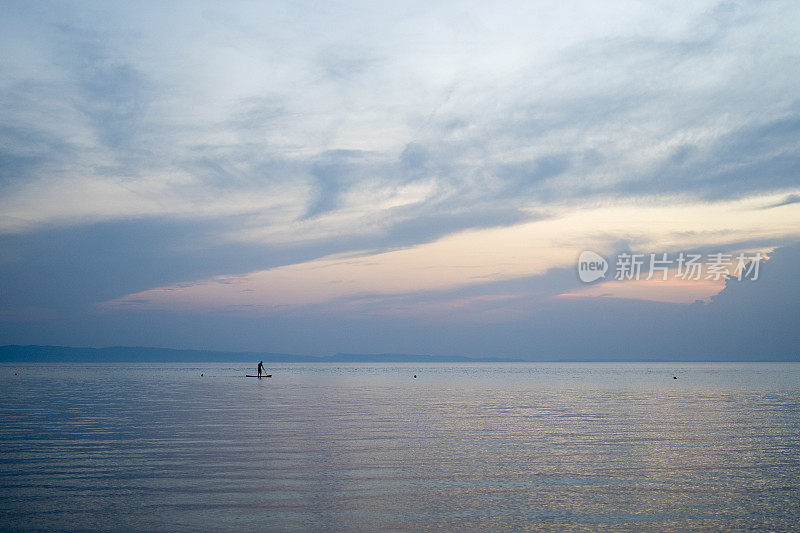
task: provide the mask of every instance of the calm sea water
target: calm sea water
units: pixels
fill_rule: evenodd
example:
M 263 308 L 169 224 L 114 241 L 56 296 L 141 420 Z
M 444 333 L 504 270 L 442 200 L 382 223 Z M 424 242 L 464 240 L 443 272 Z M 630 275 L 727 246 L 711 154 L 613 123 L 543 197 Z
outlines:
M 645 530 L 796 529 L 800 523 L 800 364 L 603 364 L 347 365 L 298 364 L 267 367 L 272 379 L 245 378 L 255 365 L 223 364 L 64 364 L 58 365 L 0 364 L 0 529 L 216 531 L 220 530 L 496 530 L 504 526 L 518 530 Z

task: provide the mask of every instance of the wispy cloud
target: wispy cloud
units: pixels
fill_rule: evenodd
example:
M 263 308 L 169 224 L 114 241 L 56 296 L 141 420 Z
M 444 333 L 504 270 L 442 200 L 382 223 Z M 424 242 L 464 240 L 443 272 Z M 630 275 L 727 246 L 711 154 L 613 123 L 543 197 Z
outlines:
M 56 10 L 44 16 L 18 5 L 9 19 L 32 31 L 24 41 L 29 55 L 53 69 L 26 69 L 15 59 L 4 94 L 7 135 L 37 137 L 39 143 L 7 143 L 5 180 L 14 180 L 2 203 L 4 231 L 30 231 L 43 224 L 85 223 L 115 216 L 228 215 L 237 211 L 269 226 L 274 218 L 304 220 L 348 208 L 341 196 L 368 186 L 378 193 L 414 181 L 436 183 L 438 194 L 421 199 L 429 212 L 458 211 L 482 199 L 515 209 L 535 201 L 564 198 L 676 192 L 707 197 L 736 197 L 756 191 L 796 188 L 796 104 L 787 96 L 796 81 L 783 61 L 793 61 L 789 48 L 795 38 L 790 12 L 777 5 L 708 3 L 672 10 L 599 10 L 588 4 L 575 5 L 586 18 L 572 16 L 574 9 L 533 10 L 520 4 L 507 13 L 472 6 L 456 18 L 449 8 L 426 10 L 408 8 L 395 20 L 366 6 L 351 6 L 362 32 L 354 40 L 348 23 L 327 26 L 330 13 L 252 6 L 235 15 L 210 8 L 175 31 L 168 24 L 188 14 L 181 8 L 163 8 L 161 23 L 149 24 L 122 7 L 101 6 L 91 10 L 101 21 L 88 27 L 83 11 Z M 770 25 L 770 41 L 786 45 L 772 50 L 768 65 L 758 61 L 764 24 Z M 86 200 L 72 197 L 68 211 L 58 205 L 64 188 L 87 188 Z M 283 196 L 285 201 L 242 201 L 244 196 Z M 749 65 L 758 85 L 742 80 L 742 64 Z M 365 218 L 356 218 L 340 231 L 358 231 Z M 126 209 L 98 210 L 102 203 L 126 203 Z M 276 203 L 288 208 L 270 218 Z M 37 209 L 13 209 L 36 201 Z M 320 26 L 326 31 L 307 33 L 307 28 Z M 44 101 L 51 109 L 32 110 Z
M 609 252 L 620 237 L 626 237 L 628 244 L 644 250 L 665 252 L 679 250 L 681 246 L 701 247 L 715 245 L 720 252 L 735 250 L 744 231 L 763 240 L 778 239 L 788 235 L 800 238 L 800 209 L 793 209 L 791 213 L 762 212 L 763 198 L 747 200 L 709 205 L 700 203 L 672 206 L 623 204 L 606 206 L 577 212 L 568 207 L 546 219 L 497 228 L 465 231 L 424 244 L 393 251 L 356 253 L 345 258 L 332 257 L 231 277 L 218 277 L 186 285 L 161 287 L 115 300 L 108 305 L 136 305 L 148 308 L 214 309 L 246 304 L 264 306 L 299 306 L 364 295 L 392 295 L 429 292 L 545 274 L 549 270 L 574 266 L 579 250 L 600 246 Z M 675 285 L 672 289 L 692 289 L 679 296 L 676 290 L 672 301 L 686 300 L 688 294 L 696 294 L 687 301 L 706 297 L 722 289 L 722 284 L 699 286 Z M 663 293 L 664 285 L 624 285 L 624 292 L 646 297 L 647 288 Z M 640 224 L 641 220 L 658 221 L 645 227 Z M 580 294 L 597 294 L 594 288 Z M 663 295 L 649 299 L 664 301 Z M 693 230 L 702 225 L 703 231 Z
M 794 194 L 787 195 L 783 200 L 776 203 L 770 204 L 763 207 L 763 209 L 769 209 L 773 208 L 786 206 L 798 203 L 800 203 L 800 195 Z
M 702 246 L 770 248 L 797 237 L 797 199 L 800 195 L 798 60 L 800 13 L 790 1 L 656 3 L 567 1 L 552 6 L 518 1 L 497 6 L 478 3 L 320 4 L 289 2 L 214 4 L 6 3 L 0 28 L 0 232 L 0 273 L 10 287 L 0 290 L 1 306 L 67 307 L 123 299 L 137 305 L 167 302 L 151 296 L 168 287 L 202 305 L 321 305 L 345 299 L 393 298 L 446 310 L 441 294 L 538 276 L 565 268 L 582 248 L 611 249 L 617 244 L 679 248 Z M 452 295 L 460 310 L 513 302 L 487 294 Z M 234 296 L 203 292 L 209 287 L 234 287 L 213 280 L 240 278 L 253 285 Z M 299 275 L 343 255 L 357 258 L 341 273 L 331 266 Z

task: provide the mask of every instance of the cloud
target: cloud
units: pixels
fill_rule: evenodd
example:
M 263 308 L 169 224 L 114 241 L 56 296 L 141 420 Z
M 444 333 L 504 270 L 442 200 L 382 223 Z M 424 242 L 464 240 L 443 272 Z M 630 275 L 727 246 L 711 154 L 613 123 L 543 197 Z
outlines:
M 311 218 L 341 209 L 341 195 L 370 183 L 433 179 L 448 196 L 425 199 L 430 212 L 468 207 L 479 197 L 513 204 L 576 197 L 682 192 L 710 198 L 797 186 L 792 147 L 796 109 L 778 94 L 795 81 L 779 65 L 783 55 L 777 47 L 760 86 L 730 83 L 738 74 L 728 56 L 737 48 L 740 61 L 753 61 L 758 51 L 747 46 L 759 37 L 758 24 L 770 24 L 772 43 L 791 38 L 789 19 L 775 17 L 781 6 L 707 4 L 669 13 L 601 12 L 584 3 L 508 23 L 509 12 L 488 13 L 476 7 L 463 13 L 464 28 L 451 25 L 449 9 L 405 10 L 396 21 L 370 8 L 350 6 L 355 18 L 338 28 L 327 25 L 328 13 L 307 14 L 301 27 L 290 11 L 242 8 L 239 14 L 216 12 L 187 19 L 185 28 L 174 32 L 170 22 L 185 14 L 181 8 L 162 8 L 160 23 L 148 25 L 124 8 L 58 9 L 42 18 L 19 5 L 12 13 L 17 23 L 32 30 L 29 39 L 16 35 L 43 64 L 58 65 L 50 76 L 39 70 L 21 72 L 5 93 L 10 126 L 43 137 L 55 118 L 61 125 L 51 143 L 73 147 L 58 158 L 58 151 L 40 150 L 42 161 L 15 150 L 3 156 L 7 164 L 28 168 L 29 184 L 19 183 L 8 202 L 36 195 L 40 209 L 11 215 L 27 223 L 5 224 L 6 231 L 28 231 L 40 224 L 97 222 L 97 196 L 78 202 L 66 218 L 48 195 L 64 182 L 83 188 L 77 174 L 108 182 L 132 202 L 119 216 L 171 216 L 182 211 L 172 206 L 186 195 L 199 199 L 193 207 L 202 215 L 215 212 L 208 197 L 274 194 L 262 190 L 265 181 L 287 185 L 302 194 L 288 198 L 293 218 Z M 752 117 L 750 106 L 732 110 L 725 99 L 739 103 L 756 88 L 767 98 L 759 103 L 761 122 L 743 127 L 720 122 L 727 116 Z M 131 182 L 178 174 L 181 178 L 154 193 L 165 199 L 157 206 L 137 202 L 142 188 Z M 31 95 L 53 107 L 45 114 L 22 116 Z M 305 27 L 327 28 L 298 44 L 293 32 Z M 93 11 L 104 21 L 90 29 L 83 18 Z M 289 29 L 277 32 L 256 31 L 259 22 Z M 349 32 L 356 20 L 364 32 L 356 39 Z M 553 33 L 549 24 L 558 22 L 569 31 Z M 577 6 L 588 18 L 571 17 Z M 668 13 L 666 25 L 652 22 Z M 57 94 L 70 95 L 56 107 Z
M 628 237 L 628 244 L 652 254 L 680 251 L 680 246 L 716 246 L 715 252 L 740 250 L 740 231 L 763 240 L 780 239 L 789 233 L 799 238 L 800 210 L 762 212 L 763 198 L 737 202 L 673 206 L 609 205 L 577 213 L 568 207 L 537 220 L 488 229 L 476 229 L 443 236 L 430 242 L 397 250 L 368 251 L 334 256 L 250 273 L 234 278 L 242 286 L 230 287 L 228 276 L 219 276 L 179 286 L 165 286 L 125 296 L 107 304 L 111 306 L 130 305 L 146 308 L 219 309 L 243 305 L 258 306 L 262 309 L 307 305 L 354 297 L 433 292 L 472 285 L 544 274 L 548 270 L 573 266 L 581 250 L 589 249 L 601 242 L 608 251 L 622 237 Z M 663 286 L 636 285 L 641 298 L 660 299 L 653 295 L 664 290 Z M 662 221 L 648 228 L 638 228 L 640 219 Z M 713 287 L 705 287 L 696 294 L 701 298 L 713 293 Z M 703 231 L 692 231 L 700 225 L 704 224 Z M 254 289 L 245 293 L 240 288 Z
M 220 6 L 213 3 L 136 6 L 120 4 L 7 4 L 0 32 L 0 170 L 0 270 L 9 289 L 0 291 L 2 307 L 74 308 L 173 286 L 192 286 L 284 268 L 299 271 L 338 255 L 361 258 L 350 290 L 319 288 L 326 301 L 383 299 L 446 309 L 436 294 L 522 279 L 566 266 L 582 247 L 611 249 L 621 241 L 632 247 L 774 246 L 796 237 L 798 182 L 797 28 L 800 15 L 790 2 L 687 2 L 670 5 L 576 2 L 547 6 L 515 2 L 501 6 L 404 3 L 392 6 L 345 2 L 326 8 L 301 2 Z M 381 263 L 385 271 L 372 271 L 365 265 L 390 253 L 419 261 L 413 279 L 393 286 L 398 264 Z M 453 295 L 464 310 L 519 300 L 488 294 Z M 456 274 L 459 259 L 481 252 L 470 275 Z
M 780 202 L 764 206 L 763 210 L 764 209 L 768 209 L 790 205 L 800 202 L 800 195 L 792 194 L 793 195 L 788 195 Z
M 439 293 L 439 300 L 418 294 L 358 301 L 352 308 L 339 301 L 310 309 L 288 308 L 265 316 L 250 309 L 232 309 L 228 311 L 177 313 L 171 310 L 122 310 L 92 315 L 93 326 L 74 315 L 50 322 L 42 334 L 41 322 L 15 325 L 15 338 L 36 337 L 45 342 L 109 345 L 113 339 L 125 344 L 138 344 L 144 330 L 151 345 L 245 349 L 275 349 L 283 352 L 327 354 L 340 351 L 374 353 L 396 350 L 405 353 L 432 353 L 480 356 L 501 355 L 538 359 L 595 360 L 599 358 L 623 360 L 659 359 L 689 361 L 704 360 L 797 360 L 800 341 L 795 323 L 798 310 L 795 278 L 798 267 L 798 244 L 776 250 L 764 266 L 758 281 L 743 281 L 727 288 L 709 304 L 683 305 L 612 298 L 568 299 L 540 297 L 576 284 L 574 268 L 553 270 L 542 276 L 465 287 Z
M 747 126 L 714 139 L 702 146 L 688 144 L 678 146 L 666 154 L 653 173 L 637 180 L 616 184 L 614 188 L 619 192 L 694 195 L 711 200 L 742 197 L 748 194 L 777 191 L 796 190 L 800 185 L 800 158 L 797 154 L 798 146 L 797 138 L 800 133 L 800 119 L 795 116 L 791 116 Z

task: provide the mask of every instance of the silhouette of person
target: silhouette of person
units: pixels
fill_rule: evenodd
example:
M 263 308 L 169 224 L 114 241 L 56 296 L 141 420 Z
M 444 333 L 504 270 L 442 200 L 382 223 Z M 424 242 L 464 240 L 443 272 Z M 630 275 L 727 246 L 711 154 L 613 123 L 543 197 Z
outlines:
M 260 361 L 258 365 L 257 371 L 258 373 L 258 377 L 261 378 L 263 369 L 263 361 Z

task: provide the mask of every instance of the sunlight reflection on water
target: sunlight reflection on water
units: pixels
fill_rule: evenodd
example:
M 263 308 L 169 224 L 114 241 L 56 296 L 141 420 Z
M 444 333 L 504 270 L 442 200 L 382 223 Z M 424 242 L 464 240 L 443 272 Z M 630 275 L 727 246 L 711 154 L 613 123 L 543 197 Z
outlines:
M 160 530 L 272 529 L 539 529 L 685 530 L 690 529 L 793 529 L 800 517 L 800 364 L 507 364 L 439 365 L 425 364 L 279 365 L 268 367 L 273 379 L 244 379 L 252 364 L 66 364 L 57 366 L 0 364 L 0 440 L 3 452 L 0 461 L 0 527 L 7 529 L 137 529 Z

